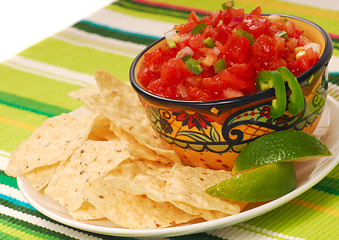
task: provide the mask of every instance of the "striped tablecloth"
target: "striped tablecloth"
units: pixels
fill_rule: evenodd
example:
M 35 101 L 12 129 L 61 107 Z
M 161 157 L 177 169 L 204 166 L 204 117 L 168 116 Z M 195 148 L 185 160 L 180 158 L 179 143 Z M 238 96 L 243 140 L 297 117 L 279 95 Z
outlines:
M 69 92 L 94 83 L 94 71 L 98 69 L 107 69 L 121 79 L 128 81 L 128 71 L 133 59 L 145 46 L 161 36 L 175 24 L 184 22 L 192 8 L 201 15 L 220 8 L 222 0 L 199 1 L 195 0 L 118 0 L 86 17 L 70 27 L 40 42 L 8 60 L 0 64 L 0 239 L 125 239 L 120 237 L 111 237 L 84 232 L 58 223 L 44 216 L 27 203 L 18 188 L 16 179 L 6 176 L 4 172 L 10 155 L 14 148 L 48 118 L 65 112 L 69 112 L 81 106 L 79 102 L 68 97 Z M 337 166 L 327 177 L 302 195 L 281 207 L 260 217 L 216 231 L 197 234 L 191 236 L 173 237 L 169 239 L 289 239 L 326 240 L 339 239 L 339 167 Z M 236 7 L 244 7 L 247 13 L 258 5 L 262 6 L 263 12 L 292 14 L 309 19 L 317 23 L 330 33 L 334 44 L 334 55 L 329 66 L 330 90 L 331 96 L 338 97 L 339 73 L 339 11 L 329 10 L 303 5 L 298 0 L 298 4 L 274 0 L 236 0 Z M 325 0 L 323 7 L 338 9 L 339 1 Z M 310 4 L 317 2 L 309 0 Z

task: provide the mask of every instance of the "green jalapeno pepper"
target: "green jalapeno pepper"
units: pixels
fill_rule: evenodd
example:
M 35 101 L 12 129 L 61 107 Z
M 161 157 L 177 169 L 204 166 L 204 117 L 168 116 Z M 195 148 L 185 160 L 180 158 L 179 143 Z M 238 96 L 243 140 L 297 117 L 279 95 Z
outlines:
M 205 47 L 213 49 L 215 45 L 215 44 L 212 38 L 210 37 L 209 37 L 205 39 L 204 42 Z
M 225 10 L 230 9 L 228 8 L 233 8 L 234 6 L 234 1 L 228 1 L 222 4 L 222 9 Z
M 196 25 L 191 31 L 191 33 L 192 35 L 203 32 L 203 31 L 207 25 L 207 24 L 206 22 L 202 22 L 202 23 Z
M 200 64 L 194 59 L 189 55 L 186 55 L 180 59 L 184 60 L 183 61 L 187 66 L 191 72 L 197 75 L 200 75 L 203 71 L 204 70 Z
M 213 64 L 215 72 L 218 73 L 219 73 L 224 69 L 226 69 L 226 64 L 224 59 L 222 58 L 220 59 Z
M 236 29 L 235 27 L 234 31 L 239 37 L 242 36 L 248 39 L 251 46 L 252 45 L 253 45 L 255 41 L 255 37 L 254 39 L 253 35 L 246 31 L 242 29 Z
M 288 38 L 288 34 L 286 33 L 287 32 L 283 30 L 278 32 L 274 35 L 276 36 L 283 37 L 281 38 L 287 39 Z
M 272 118 L 276 118 L 280 117 L 284 114 L 286 107 L 286 92 L 285 85 L 280 73 L 277 71 L 263 71 L 258 74 L 257 79 L 257 85 L 260 91 L 265 90 L 272 88 L 276 89 L 275 90 L 275 94 L 276 98 L 272 100 L 272 104 L 270 110 L 270 115 Z
M 288 83 L 288 87 L 291 89 L 291 93 L 288 99 L 289 99 L 288 108 L 288 112 L 293 115 L 296 115 L 304 109 L 304 99 L 302 91 L 299 83 L 292 73 L 285 67 L 280 67 L 276 69 L 280 74 L 283 80 Z

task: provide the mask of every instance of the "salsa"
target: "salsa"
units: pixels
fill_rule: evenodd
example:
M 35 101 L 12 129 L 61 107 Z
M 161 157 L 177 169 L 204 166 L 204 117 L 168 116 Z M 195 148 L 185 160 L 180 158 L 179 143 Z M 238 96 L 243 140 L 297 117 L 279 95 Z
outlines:
M 174 26 L 173 30 L 165 33 L 165 39 L 157 49 L 145 53 L 143 61 L 137 77 L 142 86 L 152 93 L 166 98 L 193 101 L 206 101 L 239 97 L 257 92 L 256 79 L 260 72 L 274 70 L 280 67 L 286 67 L 295 77 L 306 71 L 319 59 L 320 51 L 320 46 L 303 36 L 303 31 L 296 29 L 295 24 L 286 18 L 275 14 L 264 17 L 260 14 L 262 8 L 258 7 L 246 15 L 244 9 L 236 9 L 227 2 L 222 10 L 215 11 L 210 15 L 199 19 L 195 12 L 190 13 L 187 23 Z

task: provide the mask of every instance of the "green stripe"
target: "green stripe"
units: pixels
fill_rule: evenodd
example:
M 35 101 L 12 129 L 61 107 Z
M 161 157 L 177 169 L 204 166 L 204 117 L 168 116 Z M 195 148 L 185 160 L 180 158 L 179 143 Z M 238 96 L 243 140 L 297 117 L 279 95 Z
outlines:
M 120 31 L 104 26 L 93 23 L 86 21 L 81 21 L 73 25 L 73 27 L 87 32 L 97 34 L 101 36 L 106 37 L 112 38 L 127 42 L 135 42 L 133 43 L 148 45 L 157 40 L 157 37 L 148 36 L 143 36 L 131 33 Z
M 284 240 L 287 238 L 281 238 L 278 236 L 271 235 L 262 231 L 261 231 L 254 229 L 246 227 L 242 225 L 235 225 L 234 227 L 245 230 L 246 231 L 251 232 L 257 234 L 258 234 L 269 237 L 271 239 L 279 239 Z
M 115 12 L 118 12 L 135 17 L 147 19 L 152 20 L 157 20 L 174 24 L 178 24 L 183 23 L 186 21 L 182 17 L 178 18 L 166 15 L 161 15 L 152 13 L 145 11 L 140 11 L 132 5 L 132 8 L 125 4 L 113 4 L 108 6 L 105 8 Z
M 16 178 L 11 177 L 6 175 L 4 171 L 0 170 L 0 183 L 7 185 L 14 188 L 18 189 L 18 187 L 17 183 Z
M 339 85 L 339 74 L 335 74 L 329 73 L 329 82 L 333 83 L 337 85 Z
M 11 235 L 5 234 L 7 233 L 0 232 L 0 239 L 3 240 L 18 240 L 16 239 L 21 240 L 23 239 L 21 239 Z
M 128 76 L 129 68 L 133 60 L 133 58 L 94 49 L 69 43 L 55 38 L 48 38 L 20 53 L 20 56 L 26 57 L 34 60 L 61 67 L 78 72 L 93 75 L 96 70 L 103 69 L 109 71 L 122 80 L 128 81 Z
M 115 5 L 126 8 L 131 9 L 136 11 L 150 13 L 159 15 L 159 17 L 166 16 L 168 16 L 183 19 L 187 19 L 187 18 L 190 13 L 190 11 L 181 10 L 168 8 L 161 7 L 149 5 L 141 4 L 140 3 L 129 0 L 119 0 L 121 1 L 114 2 L 113 5 Z
M 11 95 L 19 97 L 18 101 L 20 101 L 22 98 L 34 100 L 30 103 L 40 102 L 48 105 L 55 106 L 60 109 L 75 109 L 81 105 L 78 101 L 70 98 L 67 95 L 69 92 L 77 90 L 81 86 L 79 86 L 64 82 L 55 80 L 47 77 L 18 70 L 12 68 L 4 65 L 0 64 L 1 79 L 0 80 L 0 91 L 5 92 Z M 40 52 L 35 52 L 35 55 L 43 54 L 44 50 L 39 48 Z M 6 103 L 6 99 L 1 98 L 3 102 Z M 53 55 L 49 55 L 49 59 L 53 57 Z M 49 46 L 50 47 L 57 51 L 53 46 Z M 70 57 L 68 52 L 67 57 L 71 59 Z M 15 107 L 15 102 L 11 104 Z M 44 108 L 41 112 L 45 112 Z M 39 106 L 34 105 L 34 108 Z M 22 106 L 29 105 L 26 104 Z
M 0 138 L 0 142 L 1 150 L 11 153 L 14 150 L 16 146 L 20 144 L 21 142 L 32 134 L 33 130 L 32 130 L 21 128 L 17 126 L 6 123 L 0 122 L 0 136 L 5 136 Z M 20 111 L 23 113 L 16 115 L 18 117 L 23 116 L 25 115 L 24 111 Z M 0 104 L 0 110 L 4 109 L 2 108 L 7 108 L 7 106 L 3 105 Z
M 0 103 L 8 106 L 23 110 L 29 111 L 37 114 L 46 116 L 48 117 L 52 117 L 58 115 L 62 113 L 69 112 L 72 110 L 70 109 L 66 109 L 36 101 L 32 99 L 22 97 L 14 95 L 4 92 L 0 91 Z
M 332 237 L 339 233 L 338 231 L 339 219 L 337 216 L 316 210 L 311 209 L 291 203 L 288 203 L 280 207 L 257 218 L 245 222 L 260 229 L 266 229 L 275 232 L 284 234 L 289 236 L 293 236 L 310 240 L 331 239 L 333 238 L 325 238 L 329 237 L 328 233 L 331 233 Z M 322 198 L 325 201 L 327 201 L 327 195 L 325 200 Z
M 44 115 L 39 115 L 35 113 L 32 112 L 24 111 L 20 109 L 5 105 L 0 105 L 1 113 L 1 117 L 13 120 L 13 121 L 20 122 L 27 124 L 33 127 L 37 127 L 41 125 L 41 123 L 45 121 L 48 117 Z
M 25 213 L 29 215 L 35 216 L 45 220 L 50 221 L 54 223 L 56 223 L 55 221 L 50 219 L 44 215 L 37 211 L 26 207 L 22 206 L 19 205 L 9 201 L 5 199 L 0 199 L 1 206 L 2 205 L 3 205 L 9 208 L 19 211 L 23 213 Z
M 298 197 L 298 199 L 308 202 L 310 202 L 317 205 L 322 206 L 326 208 L 339 210 L 339 206 L 337 200 L 338 200 L 338 196 L 333 194 L 330 194 L 326 192 L 320 191 L 318 189 L 312 188 L 310 189 Z M 330 214 L 324 212 L 321 214 Z M 339 217 L 338 220 L 339 222 Z
M 218 236 L 214 236 L 203 233 L 198 233 L 200 234 L 184 235 L 185 236 L 172 237 L 169 239 L 178 240 L 215 240 L 222 239 L 227 240 L 227 239 L 216 237 Z
M 339 196 L 339 179 L 332 178 L 328 177 L 326 177 L 322 180 L 316 185 L 313 188 L 318 190 L 332 194 Z
M 54 240 L 55 239 L 74 240 L 75 238 L 66 235 L 49 229 L 32 224 L 25 221 L 8 216 L 1 214 L 0 215 L 1 216 L 0 221 L 1 223 L 8 226 L 24 232 L 41 238 L 50 239 Z

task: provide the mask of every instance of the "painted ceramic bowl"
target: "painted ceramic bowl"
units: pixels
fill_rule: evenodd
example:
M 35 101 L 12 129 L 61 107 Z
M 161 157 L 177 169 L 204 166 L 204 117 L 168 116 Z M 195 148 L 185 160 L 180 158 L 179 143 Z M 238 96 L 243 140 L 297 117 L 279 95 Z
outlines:
M 181 158 L 184 164 L 215 169 L 231 169 L 238 154 L 248 143 L 261 136 L 274 131 L 293 129 L 313 133 L 320 119 L 326 101 L 328 81 L 327 65 L 332 55 L 333 49 L 332 41 L 324 29 L 312 22 L 297 17 L 282 15 L 293 21 L 298 29 L 304 30 L 304 36 L 321 46 L 320 59 L 307 71 L 297 77 L 303 91 L 305 102 L 305 107 L 298 115 L 292 116 L 287 112 L 281 117 L 274 119 L 269 116 L 271 102 L 274 97 L 274 90 L 272 89 L 241 97 L 214 101 L 185 101 L 162 98 L 147 91 L 139 84 L 136 75 L 142 62 L 144 53 L 155 49 L 163 39 L 158 40 L 149 46 L 137 56 L 130 68 L 130 80 L 132 85 L 139 97 L 155 130 L 171 149 L 175 150 Z

